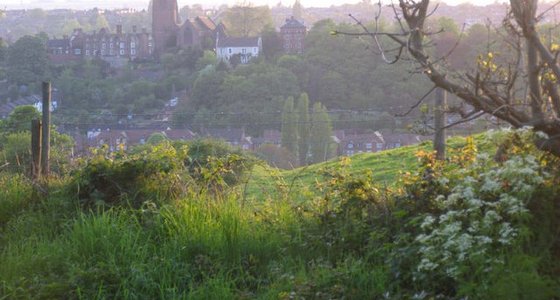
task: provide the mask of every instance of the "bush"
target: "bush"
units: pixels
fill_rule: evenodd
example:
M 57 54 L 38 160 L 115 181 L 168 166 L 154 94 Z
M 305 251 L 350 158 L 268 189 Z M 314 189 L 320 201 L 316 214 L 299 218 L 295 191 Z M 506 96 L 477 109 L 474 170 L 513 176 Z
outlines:
M 183 161 L 186 157 L 186 149 L 177 150 L 167 143 L 162 143 L 136 154 L 127 155 L 123 153 L 110 155 L 101 151 L 95 154 L 75 176 L 74 186 L 81 203 L 86 207 L 93 207 L 98 205 L 107 206 L 123 206 L 135 208 L 139 208 L 147 202 L 152 202 L 158 205 L 177 199 L 186 193 L 186 189 L 190 186 L 189 177 L 184 171 Z
M 188 143 L 180 142 L 175 143 L 175 148 L 188 145 L 188 155 L 184 161 L 186 167 L 190 175 L 200 183 L 209 184 L 207 183 L 216 184 L 220 182 L 228 186 L 234 186 L 242 182 L 247 179 L 248 173 L 252 168 L 256 161 L 253 157 L 244 152 L 240 149 L 235 148 L 222 141 L 207 139 L 199 139 Z

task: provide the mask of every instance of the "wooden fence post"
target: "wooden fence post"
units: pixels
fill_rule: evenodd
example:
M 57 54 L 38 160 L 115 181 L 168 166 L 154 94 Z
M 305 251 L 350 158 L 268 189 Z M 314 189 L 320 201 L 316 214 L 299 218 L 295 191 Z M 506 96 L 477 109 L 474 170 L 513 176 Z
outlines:
M 42 87 L 43 96 L 42 107 L 42 132 L 41 167 L 41 172 L 44 177 L 48 177 L 50 172 L 50 165 L 49 161 L 50 153 L 50 131 L 51 115 L 50 111 L 51 107 L 51 82 L 43 82 Z
M 41 128 L 41 121 L 37 119 L 33 119 L 31 123 L 31 139 L 32 161 L 32 177 L 35 181 L 40 177 L 41 173 L 41 141 L 42 137 Z

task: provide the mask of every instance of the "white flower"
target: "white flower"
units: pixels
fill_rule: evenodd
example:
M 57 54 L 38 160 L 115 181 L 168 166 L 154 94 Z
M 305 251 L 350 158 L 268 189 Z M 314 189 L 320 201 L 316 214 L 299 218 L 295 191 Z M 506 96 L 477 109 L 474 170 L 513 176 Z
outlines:
M 538 138 L 545 139 L 549 139 L 549 135 L 541 131 L 537 131 L 535 134 Z
M 435 222 L 435 218 L 430 215 L 426 217 L 421 225 L 422 230 L 423 229 L 426 229 L 431 228 L 434 222 Z

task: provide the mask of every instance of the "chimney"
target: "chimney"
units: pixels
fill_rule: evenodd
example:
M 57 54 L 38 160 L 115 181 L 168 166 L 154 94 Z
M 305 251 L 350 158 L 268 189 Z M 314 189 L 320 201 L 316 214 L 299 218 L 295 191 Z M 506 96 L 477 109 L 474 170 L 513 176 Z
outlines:
M 136 33 L 137 31 L 137 26 L 135 25 L 133 25 L 132 29 L 133 33 Z
M 118 35 L 122 35 L 122 25 L 118 24 L 116 28 L 117 32 Z

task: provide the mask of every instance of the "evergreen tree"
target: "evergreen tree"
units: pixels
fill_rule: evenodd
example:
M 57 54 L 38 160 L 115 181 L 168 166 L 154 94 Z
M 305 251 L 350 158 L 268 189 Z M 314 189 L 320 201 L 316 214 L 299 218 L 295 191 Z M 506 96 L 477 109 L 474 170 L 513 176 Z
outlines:
M 282 117 L 282 133 L 281 140 L 282 146 L 288 150 L 293 154 L 297 154 L 298 138 L 298 125 L 297 114 L 294 108 L 294 97 L 289 97 L 286 101 L 284 107 Z
M 299 160 L 301 165 L 306 165 L 308 160 L 309 147 L 310 129 L 309 102 L 308 94 L 304 93 L 300 96 L 297 107 L 298 119 L 298 134 L 299 138 L 298 140 Z
M 331 157 L 332 153 L 332 126 L 330 118 L 326 109 L 321 103 L 315 103 L 313 107 L 313 116 L 310 134 L 310 146 L 313 164 L 325 161 Z

